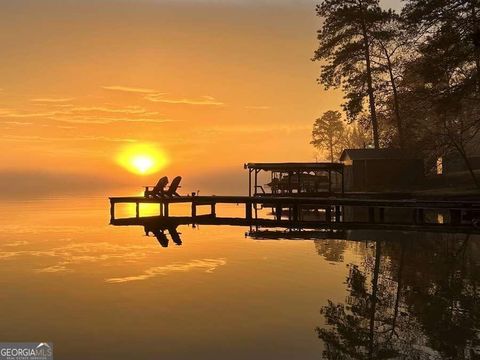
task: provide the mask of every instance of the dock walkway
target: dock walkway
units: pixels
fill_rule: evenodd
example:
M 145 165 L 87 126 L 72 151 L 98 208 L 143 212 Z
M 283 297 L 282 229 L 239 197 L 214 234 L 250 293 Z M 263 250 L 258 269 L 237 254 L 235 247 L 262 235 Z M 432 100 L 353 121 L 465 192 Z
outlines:
M 272 196 L 210 196 L 184 196 L 165 198 L 126 197 L 110 197 L 110 213 L 112 222 L 116 220 L 115 213 L 115 206 L 122 203 L 135 204 L 136 212 L 136 218 L 140 218 L 140 204 L 160 204 L 160 216 L 170 218 L 169 205 L 182 203 L 191 205 L 191 216 L 194 220 L 197 216 L 197 206 L 211 206 L 210 217 L 216 218 L 216 205 L 221 204 L 236 204 L 245 206 L 245 220 L 250 221 L 253 217 L 253 212 L 257 207 L 272 208 L 277 219 L 281 219 L 283 211 L 287 209 L 289 213 L 289 221 L 299 221 L 303 209 L 323 209 L 326 215 L 325 220 L 328 224 L 333 219 L 337 222 L 341 222 L 344 207 L 358 208 L 356 207 L 368 208 L 368 216 L 369 222 L 383 222 L 385 209 L 396 208 L 407 208 L 412 209 L 414 223 L 423 223 L 425 210 L 436 210 L 450 213 L 450 224 L 460 223 L 463 218 L 473 219 L 475 214 L 480 214 L 480 201 L 457 200 L 415 199 L 395 199 L 363 198 L 353 198 L 345 196 L 337 197 Z

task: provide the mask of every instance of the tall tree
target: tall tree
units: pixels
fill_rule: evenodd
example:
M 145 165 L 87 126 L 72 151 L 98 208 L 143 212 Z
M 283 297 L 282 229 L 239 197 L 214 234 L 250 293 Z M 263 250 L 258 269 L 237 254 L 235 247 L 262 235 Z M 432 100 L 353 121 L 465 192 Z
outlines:
M 330 161 L 333 162 L 342 149 L 342 145 L 345 143 L 346 131 L 344 123 L 340 112 L 336 111 L 326 111 L 320 118 L 316 119 L 313 127 L 311 144 L 316 148 L 320 150 L 328 150 Z
M 350 119 L 355 119 L 357 115 L 361 113 L 366 98 L 368 98 L 371 125 L 373 134 L 373 142 L 376 149 L 380 147 L 379 130 L 375 100 L 374 74 L 376 70 L 371 60 L 373 40 L 389 17 L 389 13 L 382 10 L 379 5 L 379 0 L 324 0 L 316 9 L 317 15 L 323 19 L 323 26 L 318 32 L 319 47 L 314 54 L 313 60 L 322 61 L 321 72 L 318 81 L 327 89 L 333 87 L 342 87 L 345 93 L 344 109 Z
M 376 32 L 376 36 L 373 41 L 375 46 L 373 47 L 372 62 L 379 68 L 380 76 L 379 84 L 377 92 L 377 96 L 380 109 L 386 118 L 391 120 L 396 129 L 397 144 L 402 150 L 406 148 L 405 122 L 400 107 L 401 102 L 400 97 L 400 87 L 402 76 L 402 72 L 412 51 L 414 39 L 409 36 L 402 23 L 401 17 L 392 11 L 388 11 L 383 25 L 381 31 Z
M 433 42 L 444 35 L 446 31 L 458 35 L 458 42 L 454 44 L 450 44 L 452 53 L 462 55 L 463 71 L 468 69 L 468 73 L 463 74 L 463 78 L 469 78 L 476 88 L 476 91 L 480 91 L 480 0 L 408 0 L 403 11 L 403 17 L 409 23 L 411 31 L 417 34 L 419 33 L 424 35 L 423 42 Z
M 403 12 L 404 17 L 413 35 L 421 34 L 418 44 L 418 56 L 408 67 L 408 76 L 418 80 L 409 87 L 414 95 L 411 99 L 413 103 L 422 103 L 421 117 L 417 115 L 416 128 L 420 141 L 424 144 L 430 144 L 432 152 L 439 152 L 436 156 L 443 156 L 455 152 L 464 162 L 476 185 L 480 189 L 480 183 L 477 179 L 470 163 L 470 153 L 479 142 L 480 122 L 480 83 L 479 72 L 480 68 L 479 47 L 475 40 L 478 29 L 478 0 L 452 0 L 432 1 L 409 0 Z

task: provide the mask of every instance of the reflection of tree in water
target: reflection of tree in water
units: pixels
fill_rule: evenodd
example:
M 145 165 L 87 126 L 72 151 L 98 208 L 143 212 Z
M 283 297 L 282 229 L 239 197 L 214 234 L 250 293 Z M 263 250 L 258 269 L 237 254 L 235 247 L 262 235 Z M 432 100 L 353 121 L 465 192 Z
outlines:
M 401 242 L 376 242 L 365 254 L 361 264 L 348 264 L 349 272 L 346 281 L 347 296 L 343 303 L 330 302 L 320 310 L 327 325 L 317 328 L 318 335 L 325 343 L 324 357 L 330 359 L 380 359 L 397 358 L 420 359 L 479 359 L 480 339 L 480 247 L 479 240 L 458 235 L 437 236 L 431 238 L 413 239 Z M 339 244 L 331 242 L 334 249 L 318 251 L 328 259 L 326 254 L 338 254 Z M 321 247 L 328 247 L 329 242 L 324 242 Z
M 331 240 L 319 239 L 314 242 L 318 254 L 324 257 L 326 261 L 333 262 L 344 262 L 344 254 L 347 249 L 356 253 L 363 254 L 365 246 L 363 243 L 353 242 L 349 242 L 342 240 Z

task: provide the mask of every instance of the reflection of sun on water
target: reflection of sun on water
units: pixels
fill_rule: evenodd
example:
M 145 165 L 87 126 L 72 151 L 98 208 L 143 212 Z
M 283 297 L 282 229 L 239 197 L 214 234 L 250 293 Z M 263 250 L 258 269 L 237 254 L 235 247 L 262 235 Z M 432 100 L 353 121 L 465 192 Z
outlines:
M 124 168 L 133 173 L 140 175 L 147 175 L 155 173 L 163 169 L 167 165 L 168 161 L 164 152 L 152 146 L 146 145 L 134 145 L 126 148 L 121 152 L 117 158 L 117 162 Z

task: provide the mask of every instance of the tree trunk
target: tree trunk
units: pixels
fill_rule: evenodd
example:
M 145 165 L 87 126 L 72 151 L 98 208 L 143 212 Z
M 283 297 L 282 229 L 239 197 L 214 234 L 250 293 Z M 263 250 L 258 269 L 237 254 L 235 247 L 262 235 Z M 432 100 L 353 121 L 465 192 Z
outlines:
M 476 68 L 476 88 L 477 92 L 480 92 L 480 44 L 478 44 L 479 39 L 474 39 L 474 53 Z M 480 36 L 480 27 L 478 23 L 476 3 L 476 0 L 471 0 L 471 5 L 472 27 L 472 37 Z
M 364 47 L 365 59 L 366 63 L 367 81 L 368 93 L 372 127 L 374 144 L 375 149 L 379 149 L 379 141 L 378 124 L 376 110 L 374 92 L 373 86 L 371 65 L 370 56 L 370 47 L 367 29 L 364 18 L 362 21 L 362 28 Z
M 402 125 L 402 121 L 400 115 L 399 105 L 398 92 L 395 79 L 393 72 L 393 67 L 391 61 L 390 55 L 389 55 L 387 50 L 384 46 L 385 57 L 386 56 L 389 75 L 392 88 L 394 105 L 394 110 L 396 119 L 399 142 L 400 148 L 403 149 L 404 147 L 404 138 Z
M 332 163 L 334 162 L 333 147 L 333 142 L 331 138 L 330 141 L 330 158 Z
M 377 301 L 378 284 L 380 268 L 381 254 L 381 243 L 377 240 L 375 243 L 375 259 L 374 272 L 372 282 L 372 289 L 371 302 L 370 315 L 369 338 L 369 359 L 373 358 L 373 353 L 375 329 L 375 317 Z

